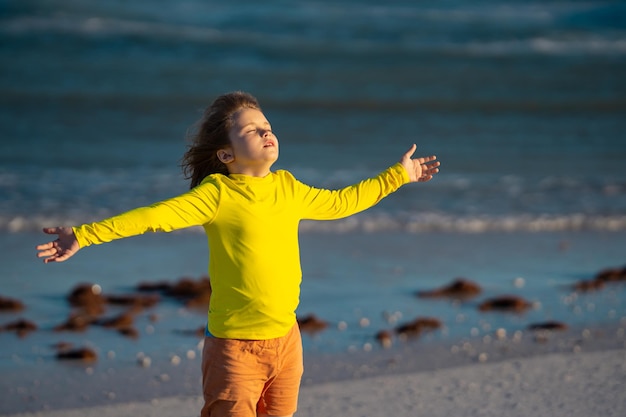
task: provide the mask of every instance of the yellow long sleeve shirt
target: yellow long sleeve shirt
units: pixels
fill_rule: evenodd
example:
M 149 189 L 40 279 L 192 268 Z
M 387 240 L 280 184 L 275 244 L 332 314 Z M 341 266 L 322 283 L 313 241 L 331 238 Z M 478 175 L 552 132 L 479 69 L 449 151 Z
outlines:
M 202 225 L 208 237 L 209 251 L 209 274 L 213 290 L 208 313 L 208 329 L 215 337 L 257 340 L 284 336 L 295 323 L 300 291 L 301 273 L 298 238 L 298 225 L 301 219 L 328 220 L 343 218 L 371 207 L 409 181 L 407 171 L 398 163 L 376 176 L 339 190 L 320 189 L 303 184 L 287 171 L 279 170 L 261 178 L 235 174 L 228 175 L 214 174 L 204 179 L 200 185 L 181 195 L 146 207 L 137 208 L 102 221 L 72 228 L 81 247 L 102 243 L 147 232 L 168 231 Z

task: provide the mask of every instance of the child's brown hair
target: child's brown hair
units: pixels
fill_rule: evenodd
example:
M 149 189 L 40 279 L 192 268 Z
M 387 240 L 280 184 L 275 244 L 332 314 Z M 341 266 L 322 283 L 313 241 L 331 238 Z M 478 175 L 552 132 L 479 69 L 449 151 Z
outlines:
M 245 92 L 237 91 L 220 95 L 205 111 L 202 118 L 198 122 L 195 129 L 189 137 L 191 142 L 183 157 L 181 165 L 186 179 L 191 179 L 190 188 L 199 185 L 206 176 L 214 173 L 229 174 L 226 165 L 217 158 L 217 151 L 230 145 L 229 131 L 232 127 L 233 116 L 241 109 L 246 108 L 261 110 L 259 103 L 255 97 Z

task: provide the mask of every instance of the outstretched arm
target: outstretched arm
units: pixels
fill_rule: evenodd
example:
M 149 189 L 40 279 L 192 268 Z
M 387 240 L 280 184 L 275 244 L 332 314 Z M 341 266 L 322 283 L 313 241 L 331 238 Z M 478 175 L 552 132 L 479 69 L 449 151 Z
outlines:
M 343 218 L 367 209 L 378 203 L 381 199 L 394 192 L 404 184 L 412 182 L 422 182 L 429 181 L 439 170 L 440 165 L 435 156 L 430 156 L 412 159 L 417 146 L 413 144 L 409 150 L 403 155 L 400 161 L 378 175 L 342 189 L 336 190 L 319 189 L 298 182 L 301 195 L 297 200 L 302 201 L 302 219 L 321 220 L 330 220 Z
M 52 228 L 43 228 L 44 233 L 59 236 L 56 240 L 43 244 L 37 246 L 36 249 L 40 252 L 36 255 L 40 258 L 44 258 L 44 263 L 55 262 L 62 262 L 68 259 L 76 253 L 81 248 L 71 227 L 54 227 Z
M 43 228 L 45 234 L 58 235 L 57 239 L 36 247 L 39 258 L 44 258 L 44 263 L 55 262 L 63 262 L 71 257 L 82 248 L 93 245 L 138 235 L 148 232 L 169 232 L 180 229 L 204 224 L 210 222 L 214 217 L 218 206 L 219 196 L 219 190 L 215 183 L 208 182 L 181 195 L 144 207 L 139 207 L 97 222 L 84 224 L 73 227 L 63 227 Z
M 410 182 L 422 182 L 429 181 L 439 170 L 440 163 L 436 159 L 436 155 L 411 159 L 416 150 L 417 147 L 414 143 L 409 150 L 404 154 L 400 160 L 400 162 L 406 170 L 409 176 Z

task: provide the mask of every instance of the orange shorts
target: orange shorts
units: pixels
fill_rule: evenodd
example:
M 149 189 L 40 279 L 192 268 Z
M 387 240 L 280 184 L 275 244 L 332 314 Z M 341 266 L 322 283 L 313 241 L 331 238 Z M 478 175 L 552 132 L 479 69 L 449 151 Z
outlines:
M 297 408 L 299 388 L 303 370 L 302 341 L 298 325 L 294 324 L 293 328 L 283 337 L 266 340 L 252 340 L 224 339 L 206 336 L 203 350 L 202 363 L 204 405 L 201 412 L 201 417 L 231 416 L 236 417 L 254 417 L 259 413 L 280 416 L 294 414 Z

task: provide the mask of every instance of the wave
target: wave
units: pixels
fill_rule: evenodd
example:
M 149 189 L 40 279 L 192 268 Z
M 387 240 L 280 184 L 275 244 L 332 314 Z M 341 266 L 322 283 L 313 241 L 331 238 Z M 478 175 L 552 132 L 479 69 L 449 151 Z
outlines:
M 366 217 L 353 217 L 345 220 L 330 222 L 304 222 L 301 227 L 302 231 L 313 232 L 338 233 L 363 232 L 369 233 L 392 232 L 418 233 L 431 232 L 476 233 L 507 232 L 554 232 L 577 231 L 609 231 L 614 232 L 626 230 L 626 216 L 590 216 L 582 214 L 562 215 L 516 215 L 498 217 L 480 216 L 466 216 L 460 217 L 438 214 L 431 214 L 412 219 L 406 219 L 388 216 Z
M 455 216 L 443 214 L 431 213 L 416 217 L 383 215 L 357 215 L 343 220 L 327 221 L 301 221 L 300 231 L 304 233 L 342 234 L 355 233 L 421 233 L 438 232 L 471 234 L 492 233 L 503 233 L 569 232 L 582 231 L 605 232 L 626 232 L 626 215 L 593 215 L 579 214 L 557 215 L 513 215 L 496 217 L 492 216 Z M 86 221 L 94 221 L 97 219 L 74 218 L 58 216 L 38 216 L 30 217 L 18 216 L 10 217 L 2 216 L 0 220 L 0 233 L 25 233 L 40 232 L 43 227 L 80 224 Z M 192 227 L 175 233 L 203 233 L 201 227 Z
M 474 42 L 470 41 L 467 45 L 444 45 L 441 49 L 458 53 L 465 52 L 475 55 L 521 55 L 526 54 L 559 55 L 585 54 L 592 55 L 615 54 L 622 54 L 626 53 L 626 38 L 621 38 L 609 39 L 596 36 L 588 36 L 577 39 L 567 39 L 540 37 L 535 37 L 519 40 L 496 41 L 490 42 Z
M 386 4 L 366 4 L 356 1 L 345 1 L 340 3 L 321 1 L 304 1 L 299 3 L 298 7 L 286 8 L 271 3 L 261 4 L 257 2 L 238 2 L 231 7 L 224 5 L 217 7 L 202 0 L 193 0 L 180 4 L 174 2 L 158 5 L 153 1 L 137 1 L 129 5 L 101 4 L 82 4 L 77 7 L 66 1 L 58 0 L 64 7 L 56 6 L 54 0 L 39 8 L 40 15 L 47 12 L 57 19 L 64 19 L 71 13 L 77 16 L 130 16 L 157 21 L 195 22 L 199 24 L 220 23 L 237 21 L 246 22 L 270 22 L 274 25 L 302 24 L 329 25 L 340 22 L 344 25 L 357 25 L 363 27 L 363 23 L 384 24 L 391 22 L 397 25 L 405 23 L 415 23 L 421 26 L 430 22 L 450 24 L 475 24 L 505 26 L 517 26 L 521 24 L 539 26 L 564 22 L 581 16 L 593 21 L 598 20 L 604 24 L 623 9 L 619 4 L 596 4 L 588 2 L 567 1 L 555 3 L 525 2 L 450 2 L 438 7 L 434 4 L 416 4 L 387 2 Z M 65 14 L 58 13 L 58 9 L 63 9 Z
M 441 9 L 387 5 L 366 6 L 360 3 L 337 5 L 310 2 L 303 7 L 295 8 L 282 8 L 264 7 L 256 4 L 251 8 L 241 7 L 230 10 L 226 8 L 199 18 L 190 6 L 187 11 L 167 9 L 155 10 L 152 2 L 147 6 L 151 9 L 143 12 L 139 10 L 132 14 L 137 18 L 121 18 L 116 16 L 129 16 L 128 10 L 118 9 L 103 10 L 96 8 L 92 10 L 77 10 L 64 14 L 52 10 L 49 16 L 41 15 L 21 16 L 4 20 L 2 29 L 5 33 L 60 32 L 83 34 L 172 35 L 188 38 L 203 38 L 220 33 L 206 26 L 228 23 L 234 20 L 256 23 L 270 20 L 275 27 L 298 25 L 332 26 L 341 22 L 343 29 L 370 23 L 392 22 L 396 26 L 403 26 L 414 22 L 429 23 L 494 23 L 501 25 L 511 22 L 548 23 L 554 21 L 555 11 L 541 8 L 519 6 L 514 8 L 509 6 L 461 7 Z M 195 9 L 202 9 L 206 5 L 198 4 Z
M 324 97 L 314 96 L 302 90 L 294 91 L 285 88 L 282 95 L 263 97 L 263 107 L 269 109 L 310 111 L 361 112 L 399 111 L 404 112 L 418 111 L 431 112 L 479 112 L 502 113 L 521 112 L 529 114 L 559 114 L 565 111 L 572 112 L 588 112 L 598 114 L 620 113 L 626 111 L 626 97 L 584 97 L 576 100 L 568 97 L 539 100 L 535 99 L 498 97 L 489 98 L 457 97 L 447 98 L 431 97 L 375 98 L 335 94 Z M 115 107 L 129 113 L 139 108 L 145 109 L 176 104 L 182 106 L 200 108 L 208 104 L 208 98 L 204 92 L 192 91 L 145 90 L 101 91 L 82 89 L 56 91 L 50 88 L 46 91 L 29 91 L 23 88 L 14 89 L 4 88 L 0 102 L 23 105 L 35 102 L 56 104 L 62 100 L 66 106 L 86 107 L 97 106 Z
M 446 34 L 438 29 L 428 36 L 416 29 L 414 20 L 398 24 L 397 32 L 406 32 L 402 37 L 391 36 L 384 29 L 361 32 L 359 25 L 351 24 L 347 26 L 344 33 L 335 33 L 331 22 L 320 22 L 320 26 L 328 28 L 324 31 L 294 31 L 289 29 L 295 22 L 284 21 L 284 29 L 278 25 L 272 30 L 253 24 L 245 28 L 218 28 L 209 24 L 125 19 L 106 17 L 80 17 L 64 16 L 30 16 L 5 19 L 0 27 L 0 33 L 16 36 L 35 36 L 39 34 L 73 35 L 79 37 L 128 37 L 159 41 L 221 45 L 225 47 L 258 48 L 272 51 L 283 50 L 300 55 L 305 54 L 314 55 L 349 55 L 388 56 L 398 54 L 449 54 L 473 56 L 562 55 L 626 55 L 626 38 L 623 31 L 581 31 L 571 30 L 566 27 L 556 31 L 530 30 L 525 34 L 502 35 L 495 39 L 481 39 L 485 35 L 469 32 L 459 40 L 451 41 Z M 434 16 L 474 16 L 475 12 L 461 11 L 425 13 Z M 369 18 L 360 19 L 367 23 Z M 303 20 L 301 24 L 311 24 Z M 509 11 L 499 12 L 506 15 Z
M 173 37 L 174 39 L 204 41 L 221 39 L 221 31 L 212 28 L 135 20 L 126 20 L 110 18 L 91 17 L 87 18 L 79 18 L 66 16 L 54 17 L 41 17 L 22 17 L 9 20 L 3 22 L 2 32 L 14 35 L 30 35 L 34 33 L 69 34 L 79 35 L 120 36 L 134 36 L 168 38 Z

